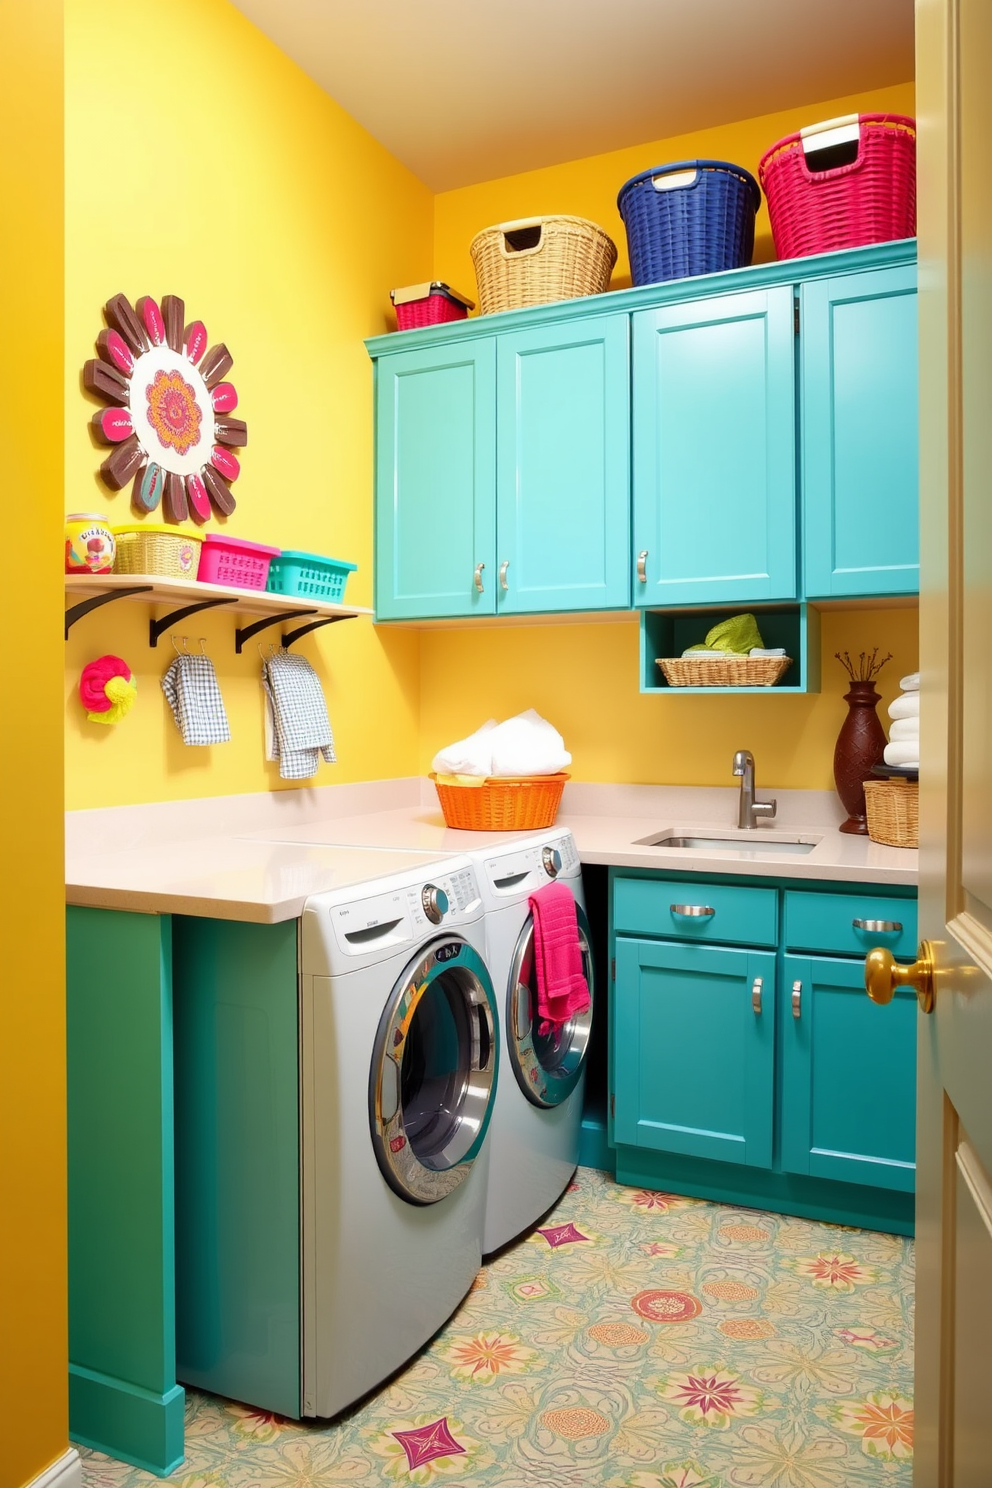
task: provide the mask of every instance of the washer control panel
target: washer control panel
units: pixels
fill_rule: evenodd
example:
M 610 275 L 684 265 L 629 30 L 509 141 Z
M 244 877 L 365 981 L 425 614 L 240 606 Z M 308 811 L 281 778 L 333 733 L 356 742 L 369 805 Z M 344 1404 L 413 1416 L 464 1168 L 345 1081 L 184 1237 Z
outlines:
M 423 882 L 415 882 L 341 905 L 334 905 L 328 911 L 336 942 L 341 951 L 349 955 L 358 955 L 424 938 L 444 920 L 454 924 L 476 911 L 480 903 L 476 880 L 470 867 Z
M 425 884 L 421 891 L 421 902 L 424 913 L 431 923 L 439 924 L 449 909 L 449 899 L 444 889 L 432 884 Z
M 491 894 L 498 898 L 523 897 L 564 873 L 576 873 L 579 868 L 579 857 L 570 832 L 551 841 L 496 855 L 484 861 L 483 868 L 486 883 Z
M 562 857 L 560 852 L 556 847 L 546 846 L 542 850 L 542 862 L 546 873 L 552 878 L 556 878 L 562 866 Z

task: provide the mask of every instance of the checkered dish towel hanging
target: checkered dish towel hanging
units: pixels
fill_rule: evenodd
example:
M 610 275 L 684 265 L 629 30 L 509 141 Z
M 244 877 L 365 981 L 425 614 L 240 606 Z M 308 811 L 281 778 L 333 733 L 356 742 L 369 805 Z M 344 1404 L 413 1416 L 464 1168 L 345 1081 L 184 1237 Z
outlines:
M 210 745 L 230 741 L 230 729 L 212 661 L 206 655 L 183 653 L 174 660 L 163 677 L 161 685 L 186 745 Z
M 333 737 L 324 697 L 318 677 L 311 665 L 303 656 L 281 649 L 263 663 L 262 681 L 271 715 L 271 741 L 266 756 L 279 761 L 281 778 L 290 780 L 307 779 L 316 774 L 320 754 L 328 764 L 336 762 Z

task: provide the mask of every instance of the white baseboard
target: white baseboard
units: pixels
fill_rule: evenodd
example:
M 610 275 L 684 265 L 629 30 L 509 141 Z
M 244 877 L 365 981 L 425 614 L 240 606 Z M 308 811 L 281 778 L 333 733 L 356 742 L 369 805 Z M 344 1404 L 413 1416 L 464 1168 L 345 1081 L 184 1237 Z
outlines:
M 82 1488 L 82 1464 L 77 1450 L 71 1447 L 45 1469 L 26 1484 L 24 1488 Z

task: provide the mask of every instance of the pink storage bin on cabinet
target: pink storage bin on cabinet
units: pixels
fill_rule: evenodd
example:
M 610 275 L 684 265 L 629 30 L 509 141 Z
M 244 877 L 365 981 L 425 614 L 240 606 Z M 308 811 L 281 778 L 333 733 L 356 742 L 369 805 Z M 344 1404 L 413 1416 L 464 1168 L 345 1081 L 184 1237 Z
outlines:
M 266 589 L 271 559 L 280 555 L 280 549 L 221 534 L 212 533 L 207 535 L 202 544 L 197 575 L 197 581 L 254 590 Z

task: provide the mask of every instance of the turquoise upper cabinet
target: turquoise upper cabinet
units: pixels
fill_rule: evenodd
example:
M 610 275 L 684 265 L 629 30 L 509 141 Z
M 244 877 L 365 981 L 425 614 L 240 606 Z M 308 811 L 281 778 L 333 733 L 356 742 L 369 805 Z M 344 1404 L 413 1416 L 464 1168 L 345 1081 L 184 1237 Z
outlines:
M 495 613 L 495 403 L 496 347 L 491 337 L 439 348 L 398 353 L 378 359 L 376 381 L 376 504 L 375 599 L 377 619 L 410 619 Z
M 865 996 L 863 960 L 786 956 L 783 963 L 782 1166 L 788 1172 L 910 1192 L 915 1189 L 915 1103 L 917 1004 L 913 990 L 899 991 L 889 1008 L 879 1009 Z
M 502 334 L 497 339 L 497 572 L 492 576 L 500 614 L 629 608 L 629 316 L 618 314 Z
M 630 1146 L 757 1167 L 771 1167 L 773 1151 L 775 959 L 774 952 L 619 938 L 616 942 L 614 1037 L 615 1141 Z
M 789 600 L 797 596 L 794 291 L 792 284 L 677 303 L 633 314 L 633 503 L 634 603 L 640 606 L 683 605 Z
M 806 593 L 810 598 L 916 593 L 919 573 L 917 331 L 916 265 L 900 265 L 808 282 L 801 287 L 802 359 L 802 423 Z

